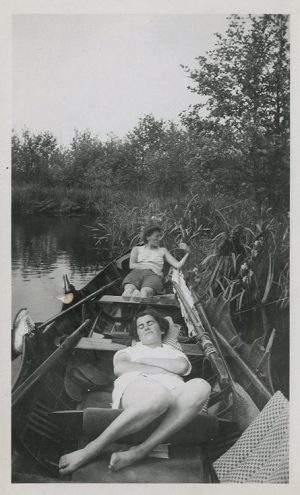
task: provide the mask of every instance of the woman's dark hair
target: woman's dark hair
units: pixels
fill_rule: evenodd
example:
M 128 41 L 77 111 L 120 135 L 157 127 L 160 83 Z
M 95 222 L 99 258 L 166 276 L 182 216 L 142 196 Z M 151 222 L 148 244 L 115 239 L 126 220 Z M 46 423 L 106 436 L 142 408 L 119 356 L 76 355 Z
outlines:
M 152 235 L 154 232 L 158 232 L 161 233 L 162 231 L 161 227 L 158 225 L 151 225 L 153 226 L 149 226 L 144 229 L 142 239 L 144 243 L 148 243 L 147 242 L 148 237 Z
M 130 334 L 131 338 L 135 340 L 139 340 L 138 334 L 137 331 L 137 321 L 140 317 L 147 316 L 152 316 L 154 319 L 159 325 L 163 336 L 165 337 L 167 334 L 169 330 L 169 322 L 156 311 L 151 308 L 147 309 L 146 307 L 146 309 L 136 315 L 133 320 L 133 324 L 131 326 L 130 330 Z

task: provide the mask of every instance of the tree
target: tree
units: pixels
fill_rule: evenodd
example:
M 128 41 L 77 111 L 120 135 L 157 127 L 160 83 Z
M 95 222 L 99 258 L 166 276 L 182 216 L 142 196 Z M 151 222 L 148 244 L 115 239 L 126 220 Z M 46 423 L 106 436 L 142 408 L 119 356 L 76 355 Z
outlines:
M 201 102 L 182 115 L 183 122 L 202 146 L 198 165 L 204 173 L 209 169 L 215 181 L 232 192 L 239 192 L 238 188 L 243 187 L 252 193 L 259 208 L 265 200 L 273 206 L 288 206 L 289 171 L 289 68 L 288 17 L 283 15 L 267 15 L 242 17 L 236 15 L 229 17 L 229 26 L 224 36 L 218 33 L 215 48 L 203 56 L 197 58 L 199 66 L 195 69 L 184 68 L 188 73 L 194 84 L 190 89 L 201 96 Z
M 131 159 L 131 166 L 128 172 L 131 178 L 132 186 L 146 188 L 152 192 L 168 194 L 176 191 L 185 192 L 187 187 L 187 178 L 185 169 L 188 138 L 187 133 L 181 129 L 172 122 L 166 122 L 162 119 L 158 120 L 151 115 L 147 115 L 142 119 L 140 119 L 138 125 L 127 136 L 127 146 Z
M 12 137 L 12 174 L 13 180 L 19 180 L 43 182 L 47 182 L 48 181 L 51 170 L 55 165 L 60 156 L 62 151 L 59 146 L 56 138 L 49 132 L 43 132 L 36 135 L 29 132 L 29 130 L 24 130 L 21 136 L 21 138 L 14 133 Z
M 152 170 L 151 160 L 154 153 L 158 153 L 160 149 L 165 129 L 165 122 L 161 119 L 159 120 L 155 119 L 152 114 L 142 117 L 132 131 L 127 134 L 126 140 L 130 148 L 130 155 L 135 158 L 132 160 L 131 173 L 133 181 L 132 185 L 136 187 L 146 187 L 149 183 L 150 177 Z
M 75 130 L 75 134 L 72 140 L 67 154 L 64 173 L 65 177 L 65 181 L 68 186 L 79 187 L 83 185 L 90 185 L 90 177 L 95 175 L 95 169 L 99 176 L 100 175 L 101 165 L 104 154 L 102 144 L 98 136 L 92 136 L 91 131 L 88 129 L 82 132 Z

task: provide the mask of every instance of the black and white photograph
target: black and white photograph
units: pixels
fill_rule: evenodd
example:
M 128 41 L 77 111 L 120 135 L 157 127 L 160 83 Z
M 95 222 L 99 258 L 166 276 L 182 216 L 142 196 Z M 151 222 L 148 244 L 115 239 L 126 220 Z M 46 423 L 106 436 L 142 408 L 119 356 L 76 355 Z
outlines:
M 186 491 L 193 484 L 290 484 L 290 467 L 290 54 L 292 14 L 257 10 L 246 12 L 117 12 L 13 13 L 11 20 L 11 224 L 11 327 L 11 484 L 154 484 L 187 484 Z

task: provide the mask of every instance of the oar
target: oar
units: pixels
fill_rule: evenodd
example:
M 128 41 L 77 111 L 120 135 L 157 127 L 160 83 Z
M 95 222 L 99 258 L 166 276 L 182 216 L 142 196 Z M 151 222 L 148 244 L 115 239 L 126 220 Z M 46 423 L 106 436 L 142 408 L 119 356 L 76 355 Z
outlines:
M 45 327 L 51 323 L 65 315 L 76 308 L 77 308 L 88 301 L 89 301 L 106 290 L 112 286 L 121 279 L 119 278 L 118 278 L 113 281 L 97 290 L 84 298 L 65 310 L 64 310 L 52 317 L 47 320 L 41 324 L 37 326 L 38 330 L 39 330 Z
M 259 412 L 259 410 L 251 398 L 243 388 L 239 384 L 234 382 L 230 371 L 219 346 L 216 338 L 214 335 L 213 330 L 207 318 L 203 308 L 201 307 L 201 317 L 198 312 L 198 307 L 194 314 L 182 292 L 174 280 L 173 281 L 174 287 L 178 295 L 182 297 L 181 301 L 185 301 L 184 307 L 189 309 L 188 316 L 193 323 L 194 327 L 199 335 L 199 331 L 209 341 L 208 335 L 210 335 L 216 345 L 216 349 L 210 341 L 210 348 L 214 350 L 214 352 L 206 357 L 210 358 L 213 369 L 217 370 L 217 375 L 221 384 L 222 384 L 221 376 L 226 377 L 226 383 L 229 383 L 231 388 L 233 399 L 233 412 L 237 423 L 242 431 L 252 422 Z M 197 299 L 196 294 L 191 291 L 192 298 L 196 303 Z M 205 339 L 199 339 L 205 351 Z M 199 325 L 198 317 L 201 320 Z M 205 332 L 201 329 L 202 325 Z
M 12 406 L 15 406 L 26 393 L 31 389 L 33 385 L 59 361 L 77 342 L 83 332 L 91 321 L 87 319 L 84 323 L 77 328 L 71 335 L 67 337 L 59 347 L 39 366 L 33 372 L 30 376 L 26 378 L 24 382 L 12 393 Z
M 195 299 L 195 305 L 201 316 L 203 323 L 204 327 L 212 336 L 216 335 L 230 356 L 233 357 L 241 369 L 242 369 L 249 379 L 264 396 L 267 401 L 272 397 L 272 395 L 255 374 L 239 355 L 232 347 L 224 337 L 217 329 L 212 327 L 207 317 L 204 309 L 202 305 L 198 299 Z M 193 297 L 195 298 L 196 294 L 192 293 Z M 216 337 L 214 340 L 216 341 Z
M 269 391 L 257 377 L 253 371 L 247 366 L 243 360 L 238 354 L 230 345 L 222 335 L 215 329 L 214 329 L 217 336 L 221 343 L 228 353 L 236 362 L 252 383 L 256 388 L 264 397 L 268 401 L 272 396 L 271 392 Z
M 193 311 L 185 297 L 183 292 L 177 282 L 173 280 L 173 286 L 179 299 L 181 302 L 189 319 L 193 326 L 197 334 L 199 341 L 202 346 L 204 352 L 211 364 L 219 379 L 221 385 L 225 385 L 228 384 L 229 380 L 228 374 L 223 362 L 219 355 L 217 351 L 208 337 L 208 335 L 204 333 L 201 324 L 198 320 L 197 316 Z
M 236 382 L 234 380 L 219 345 L 217 335 L 225 346 L 226 342 L 226 350 L 233 349 L 227 341 L 210 323 L 203 307 L 194 291 L 192 289 L 192 294 L 195 301 L 195 305 L 201 317 L 204 327 L 213 339 L 216 346 L 222 359 L 230 380 L 233 398 L 233 409 L 237 423 L 243 432 L 248 427 L 258 414 L 260 411 L 252 399 L 242 386 Z M 246 370 L 251 372 L 251 376 L 255 379 L 255 383 L 258 387 L 263 389 L 267 393 L 266 398 L 268 401 L 271 396 L 263 385 L 249 368 Z M 239 364 L 242 363 L 246 366 L 245 364 L 235 351 L 235 357 L 238 356 L 239 360 Z

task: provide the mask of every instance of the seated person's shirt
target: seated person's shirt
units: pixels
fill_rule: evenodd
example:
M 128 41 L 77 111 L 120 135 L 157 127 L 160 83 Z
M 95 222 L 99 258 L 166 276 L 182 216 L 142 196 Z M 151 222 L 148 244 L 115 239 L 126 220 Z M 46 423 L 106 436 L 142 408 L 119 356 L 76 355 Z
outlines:
M 154 374 L 138 371 L 132 371 L 124 374 L 116 379 L 114 383 L 114 388 L 112 398 L 112 408 L 116 409 L 120 407 L 121 399 L 125 389 L 130 383 L 141 377 L 153 379 L 163 385 L 169 390 L 176 388 L 182 385 L 183 379 L 180 375 L 160 373 L 158 374 Z M 131 361 L 138 362 L 143 358 L 152 358 L 175 359 L 179 357 L 184 358 L 188 364 L 188 369 L 184 376 L 187 376 L 191 371 L 191 364 L 186 355 L 182 352 L 174 348 L 169 345 L 163 344 L 159 347 L 154 348 L 146 346 L 139 342 L 136 345 L 117 352 L 114 357 L 114 363 L 117 355 L 126 352 L 130 357 Z
M 150 265 L 153 272 L 157 275 L 161 277 L 163 276 L 164 257 L 165 257 L 166 248 L 160 247 L 156 249 L 152 249 L 145 245 L 141 246 L 136 246 L 137 252 L 138 252 L 137 261 L 139 263 L 146 263 Z

